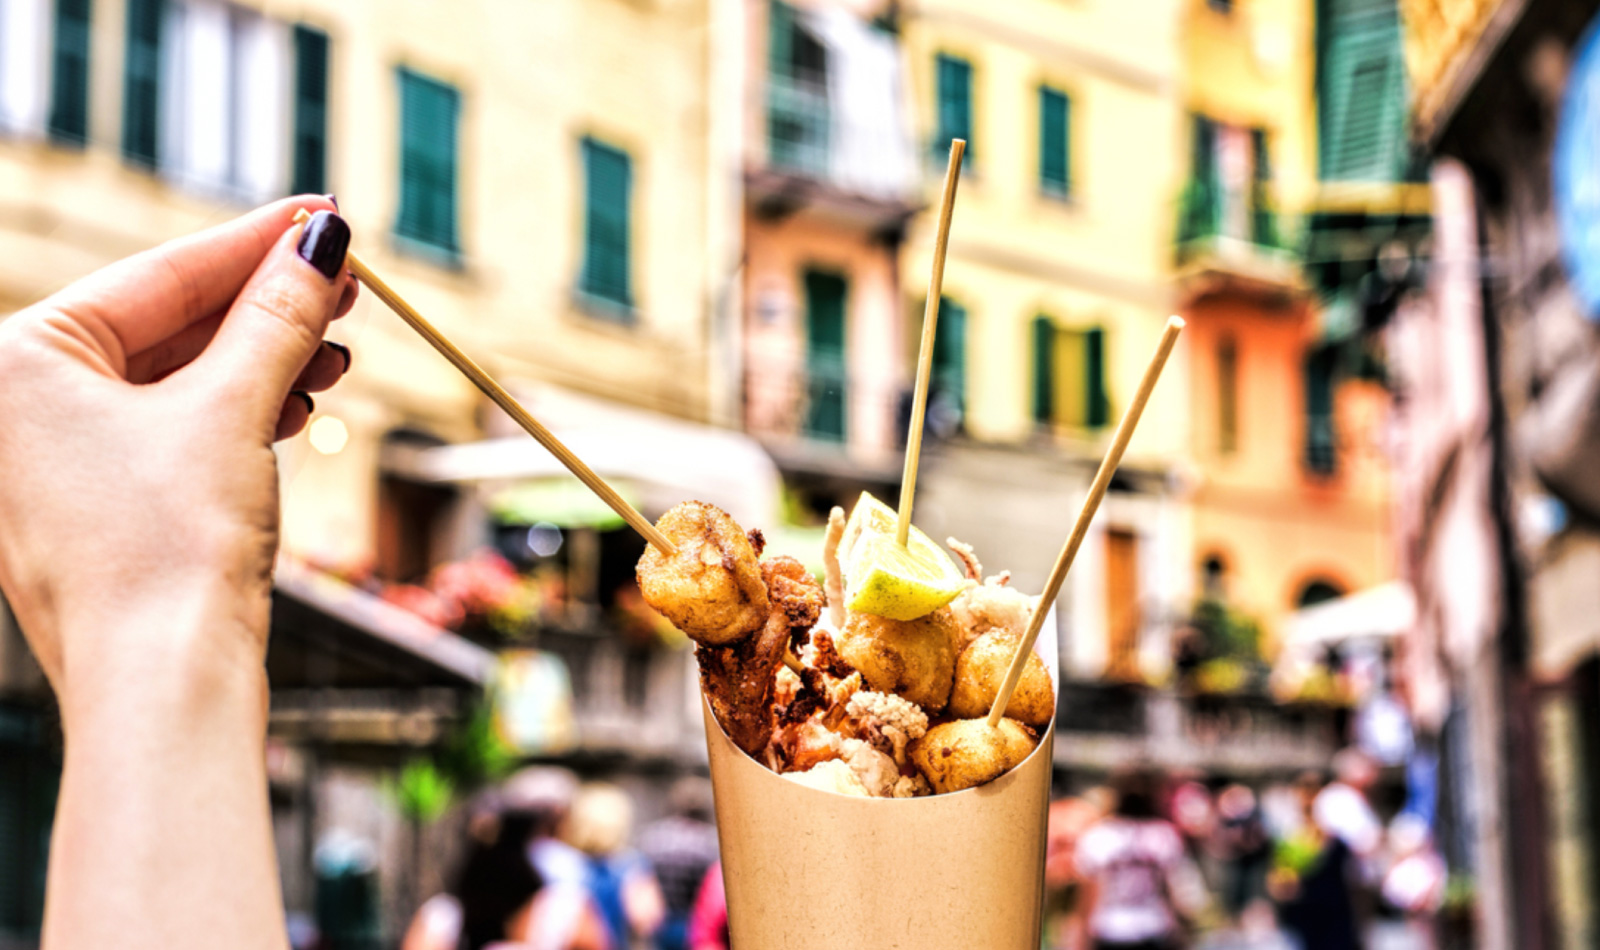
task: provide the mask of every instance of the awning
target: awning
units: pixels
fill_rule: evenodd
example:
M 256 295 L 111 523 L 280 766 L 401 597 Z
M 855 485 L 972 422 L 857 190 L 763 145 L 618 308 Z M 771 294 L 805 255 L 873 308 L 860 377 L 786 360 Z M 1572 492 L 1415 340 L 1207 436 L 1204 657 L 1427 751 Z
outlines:
M 412 613 L 324 573 L 280 557 L 276 568 L 267 661 L 269 681 L 273 690 L 307 688 L 481 687 L 492 680 L 496 662 L 492 653 L 448 631 L 432 626 Z
M 1357 639 L 1392 639 L 1409 631 L 1416 621 L 1416 601 L 1409 584 L 1403 581 L 1393 581 L 1296 611 L 1285 620 L 1282 628 L 1285 648 L 1291 650 L 1299 646 L 1330 645 Z
M 511 387 L 525 407 L 580 458 L 649 515 L 656 515 L 684 500 L 701 500 L 718 505 L 747 527 L 762 527 L 777 522 L 781 484 L 778 468 L 764 450 L 746 435 L 639 409 L 624 407 L 555 387 L 529 384 Z M 516 483 L 548 479 L 572 479 L 563 466 L 532 438 L 519 431 L 474 443 L 435 447 L 387 446 L 382 461 L 385 470 L 421 481 L 480 483 L 492 498 Z M 503 431 L 515 425 L 500 417 L 494 424 Z M 524 504 L 523 516 L 536 513 Z

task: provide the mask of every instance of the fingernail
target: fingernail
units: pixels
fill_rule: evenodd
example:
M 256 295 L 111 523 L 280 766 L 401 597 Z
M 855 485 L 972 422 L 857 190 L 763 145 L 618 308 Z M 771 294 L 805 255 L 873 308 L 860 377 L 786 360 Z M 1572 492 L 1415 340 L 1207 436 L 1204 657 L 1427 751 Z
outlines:
M 303 400 L 306 406 L 308 415 L 314 412 L 315 407 L 315 403 L 310 394 L 304 391 L 296 390 L 292 390 L 290 394 L 292 396 L 298 397 Z
M 327 346 L 331 348 L 341 356 L 344 362 L 342 373 L 347 373 L 350 368 L 352 360 L 352 351 L 346 346 L 334 341 L 324 341 Z
M 346 222 L 338 215 L 327 211 L 318 211 L 306 223 L 297 249 L 299 255 L 331 281 L 343 270 L 350 239 L 350 230 Z
M 334 205 L 334 206 L 337 211 L 339 207 L 336 195 L 330 193 L 323 196 Z

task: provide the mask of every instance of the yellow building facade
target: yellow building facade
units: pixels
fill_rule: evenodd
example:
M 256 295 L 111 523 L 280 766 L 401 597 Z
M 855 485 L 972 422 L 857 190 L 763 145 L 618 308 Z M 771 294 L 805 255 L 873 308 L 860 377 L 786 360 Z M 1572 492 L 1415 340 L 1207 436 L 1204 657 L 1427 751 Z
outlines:
M 304 138 L 320 139 L 317 183 L 337 196 L 359 252 L 447 335 L 503 381 L 529 380 L 697 421 L 727 413 L 725 370 L 709 334 L 716 297 L 737 266 L 737 192 L 709 171 L 721 130 L 712 117 L 720 27 L 709 0 L 621 3 L 255 2 L 111 0 L 83 6 L 87 20 L 63 23 L 53 3 L 17 0 L 39 54 L 5 72 L 14 120 L 0 144 L 0 234 L 9 264 L 0 267 L 0 309 L 15 310 L 82 274 L 135 251 L 230 217 L 301 182 Z M 369 562 L 375 557 L 379 453 L 384 436 L 403 428 L 451 443 L 482 437 L 486 405 L 465 380 L 368 295 L 330 335 L 353 346 L 354 368 L 337 389 L 318 398 L 318 414 L 338 417 L 349 437 L 337 455 L 313 451 L 302 436 L 283 446 L 285 547 L 330 565 Z M 85 61 L 86 91 L 62 134 L 57 71 Z M 321 109 L 321 128 L 307 131 L 307 112 Z
M 1370 183 L 1332 180 L 1330 152 L 1319 139 L 1319 67 L 1334 71 L 1342 61 L 1317 44 L 1318 3 L 1313 0 L 1184 0 L 1184 100 L 1189 114 L 1183 150 L 1187 158 L 1176 248 L 1180 309 L 1189 320 L 1191 439 L 1195 478 L 1191 499 L 1195 548 L 1192 563 L 1200 590 L 1260 624 L 1265 653 L 1278 649 L 1284 620 L 1300 606 L 1378 585 L 1394 576 L 1387 532 L 1389 500 L 1383 435 L 1387 396 L 1380 384 L 1351 376 L 1349 310 L 1332 303 L 1335 288 L 1317 285 L 1307 234 L 1319 215 Z M 1323 109 L 1337 91 L 1330 82 Z M 1323 3 L 1325 18 L 1339 3 Z

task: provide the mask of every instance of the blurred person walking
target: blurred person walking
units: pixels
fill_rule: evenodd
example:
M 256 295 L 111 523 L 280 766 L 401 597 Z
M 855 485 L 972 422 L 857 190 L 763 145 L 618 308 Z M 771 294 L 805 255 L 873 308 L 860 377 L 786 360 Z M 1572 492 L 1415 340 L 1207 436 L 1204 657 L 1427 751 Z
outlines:
M 1156 814 L 1159 778 L 1149 769 L 1137 769 L 1113 776 L 1116 803 L 1112 813 L 1086 830 L 1078 842 L 1076 864 L 1083 883 L 1083 915 L 1085 939 L 1079 945 L 1100 950 L 1173 950 L 1185 944 L 1185 921 L 1199 911 L 1205 897 L 1176 826 Z
M 717 833 L 713 822 L 713 799 L 709 780 L 699 776 L 685 776 L 674 783 L 669 795 L 669 815 L 644 827 L 639 837 L 638 849 L 654 870 L 664 900 L 665 918 L 654 939 L 657 950 L 685 950 L 688 946 L 688 926 L 698 893 L 709 870 L 719 857 Z
M 709 869 L 701 886 L 692 912 L 687 935 L 689 950 L 729 950 L 728 913 L 720 860 Z
M 1305 818 L 1291 836 L 1277 844 L 1268 889 L 1280 905 L 1280 922 L 1297 936 L 1303 950 L 1359 950 L 1364 946 L 1357 908 L 1358 894 L 1363 882 L 1362 861 L 1350 838 L 1375 851 L 1377 838 L 1368 839 L 1364 796 L 1351 798 L 1354 787 L 1336 780 L 1323 786 L 1319 775 L 1307 774 L 1299 782 Z M 1356 764 L 1348 758 L 1341 763 L 1345 766 L 1347 777 L 1355 777 Z
M 1249 786 L 1235 783 L 1224 788 L 1217 798 L 1217 819 L 1214 830 L 1213 849 L 1221 863 L 1221 909 L 1237 924 L 1252 904 L 1266 897 L 1265 881 L 1270 865 L 1272 849 L 1255 793 Z
M 533 816 L 525 812 L 502 811 L 489 841 L 472 835 L 464 863 L 450 889 L 425 901 L 415 915 L 403 939 L 402 950 L 478 950 L 504 941 L 521 939 L 544 881 L 527 861 L 525 847 L 533 825 Z
M 612 784 L 594 783 L 580 788 L 565 822 L 561 837 L 584 854 L 586 866 L 586 888 L 606 929 L 611 950 L 646 946 L 664 921 L 665 908 L 659 884 L 645 857 L 626 847 L 632 832 L 633 805 L 626 792 Z

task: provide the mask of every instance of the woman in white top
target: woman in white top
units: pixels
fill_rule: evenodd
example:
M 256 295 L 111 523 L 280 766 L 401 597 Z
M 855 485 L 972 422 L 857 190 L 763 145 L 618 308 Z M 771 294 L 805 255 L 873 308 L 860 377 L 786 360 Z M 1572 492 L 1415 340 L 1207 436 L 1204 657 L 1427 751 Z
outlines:
M 1086 944 L 1098 950 L 1171 950 L 1182 943 L 1181 918 L 1194 909 L 1185 875 L 1187 860 L 1178 830 L 1155 812 L 1157 777 L 1141 769 L 1113 777 L 1118 802 L 1114 812 L 1091 827 L 1078 841 L 1076 859 L 1079 873 L 1084 882 L 1085 920 L 1088 931 Z

